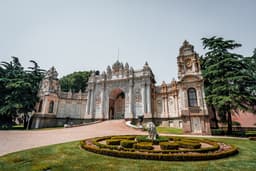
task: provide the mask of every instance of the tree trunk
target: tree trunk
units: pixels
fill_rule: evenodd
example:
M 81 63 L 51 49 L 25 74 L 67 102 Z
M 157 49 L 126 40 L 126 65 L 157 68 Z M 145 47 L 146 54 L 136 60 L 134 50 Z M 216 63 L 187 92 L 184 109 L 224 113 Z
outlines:
M 27 115 L 29 114 L 25 113 L 24 116 L 23 125 L 25 130 L 26 128 L 27 130 L 29 116 Z
M 232 133 L 232 119 L 231 112 L 229 109 L 228 114 L 228 126 L 227 135 L 231 135 Z
M 212 105 L 211 104 L 212 113 L 213 111 L 213 115 L 214 119 L 213 117 L 214 122 L 214 126 L 217 130 L 219 128 L 218 123 L 216 111 L 214 106 Z

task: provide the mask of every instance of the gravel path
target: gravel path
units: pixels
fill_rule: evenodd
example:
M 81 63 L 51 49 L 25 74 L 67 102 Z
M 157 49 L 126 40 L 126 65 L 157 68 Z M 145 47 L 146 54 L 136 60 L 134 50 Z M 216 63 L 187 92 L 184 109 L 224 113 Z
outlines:
M 0 156 L 10 153 L 22 150 L 43 146 L 68 142 L 99 136 L 116 135 L 144 134 L 146 134 L 139 130 L 136 130 L 125 125 L 124 120 L 109 120 L 111 121 L 106 121 L 95 124 L 85 126 L 69 128 L 58 129 L 50 130 L 43 130 L 21 131 L 0 131 Z

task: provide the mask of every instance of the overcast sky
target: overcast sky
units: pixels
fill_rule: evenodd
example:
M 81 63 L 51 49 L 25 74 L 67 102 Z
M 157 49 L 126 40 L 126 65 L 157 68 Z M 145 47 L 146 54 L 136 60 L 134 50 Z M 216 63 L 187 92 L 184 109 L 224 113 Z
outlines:
M 195 46 L 195 50 L 202 56 L 204 52 L 200 38 L 204 37 L 208 37 L 216 35 L 235 40 L 243 45 L 237 52 L 247 56 L 251 56 L 254 48 L 256 48 L 256 0 L 68 0 L 0 0 L 0 61 L 10 61 L 12 56 L 18 56 L 22 64 L 27 67 L 31 59 L 37 61 L 41 68 L 47 69 L 55 65 L 60 77 L 74 71 L 85 70 L 98 70 L 102 71 L 106 69 L 107 65 L 111 65 L 117 60 L 118 52 L 118 47 L 120 50 L 119 61 L 126 62 L 135 69 L 140 69 L 147 60 L 152 69 L 159 85 L 164 80 L 169 83 L 173 78 L 177 78 L 177 64 L 176 59 L 180 47 L 185 39 Z

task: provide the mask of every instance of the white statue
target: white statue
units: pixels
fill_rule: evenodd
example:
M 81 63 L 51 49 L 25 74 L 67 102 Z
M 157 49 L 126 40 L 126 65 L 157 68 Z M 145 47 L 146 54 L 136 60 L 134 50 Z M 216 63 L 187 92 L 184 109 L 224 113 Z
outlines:
M 149 135 L 149 139 L 154 140 L 156 140 L 158 137 L 158 135 L 155 124 L 153 122 L 149 122 L 148 124 L 147 122 L 147 128 Z

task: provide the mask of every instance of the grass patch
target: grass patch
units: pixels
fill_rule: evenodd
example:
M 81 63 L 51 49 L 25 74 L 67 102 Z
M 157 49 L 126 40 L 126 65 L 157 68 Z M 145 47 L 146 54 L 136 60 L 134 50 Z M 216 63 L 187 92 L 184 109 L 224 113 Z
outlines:
M 18 170 L 23 171 L 32 170 L 45 170 L 49 169 L 52 171 L 61 170 L 65 171 L 72 170 L 76 170 L 80 171 L 87 170 L 109 170 L 113 171 L 118 170 L 133 170 L 137 171 L 150 170 L 186 170 L 190 171 L 201 170 L 217 171 L 230 170 L 255 170 L 256 164 L 255 160 L 256 158 L 256 142 L 243 139 L 217 139 L 209 138 L 209 139 L 223 142 L 229 144 L 233 144 L 239 148 L 239 154 L 228 158 L 208 161 L 179 162 L 157 161 L 139 160 L 127 159 L 105 156 L 85 151 L 79 147 L 79 141 L 69 143 L 47 146 L 14 153 L 0 157 L 0 170 Z
M 0 126 L 0 130 L 25 130 L 23 125 L 14 125 L 10 127 Z
M 14 125 L 11 127 L 0 127 L 0 130 L 19 130 L 23 131 L 26 130 L 23 125 Z M 65 128 L 62 126 L 55 126 L 57 127 L 42 128 L 32 129 L 28 129 L 31 131 L 46 130 L 52 130 Z
M 158 133 L 173 134 L 183 134 L 183 130 L 181 128 L 177 128 L 165 127 L 157 127 L 157 131 Z

